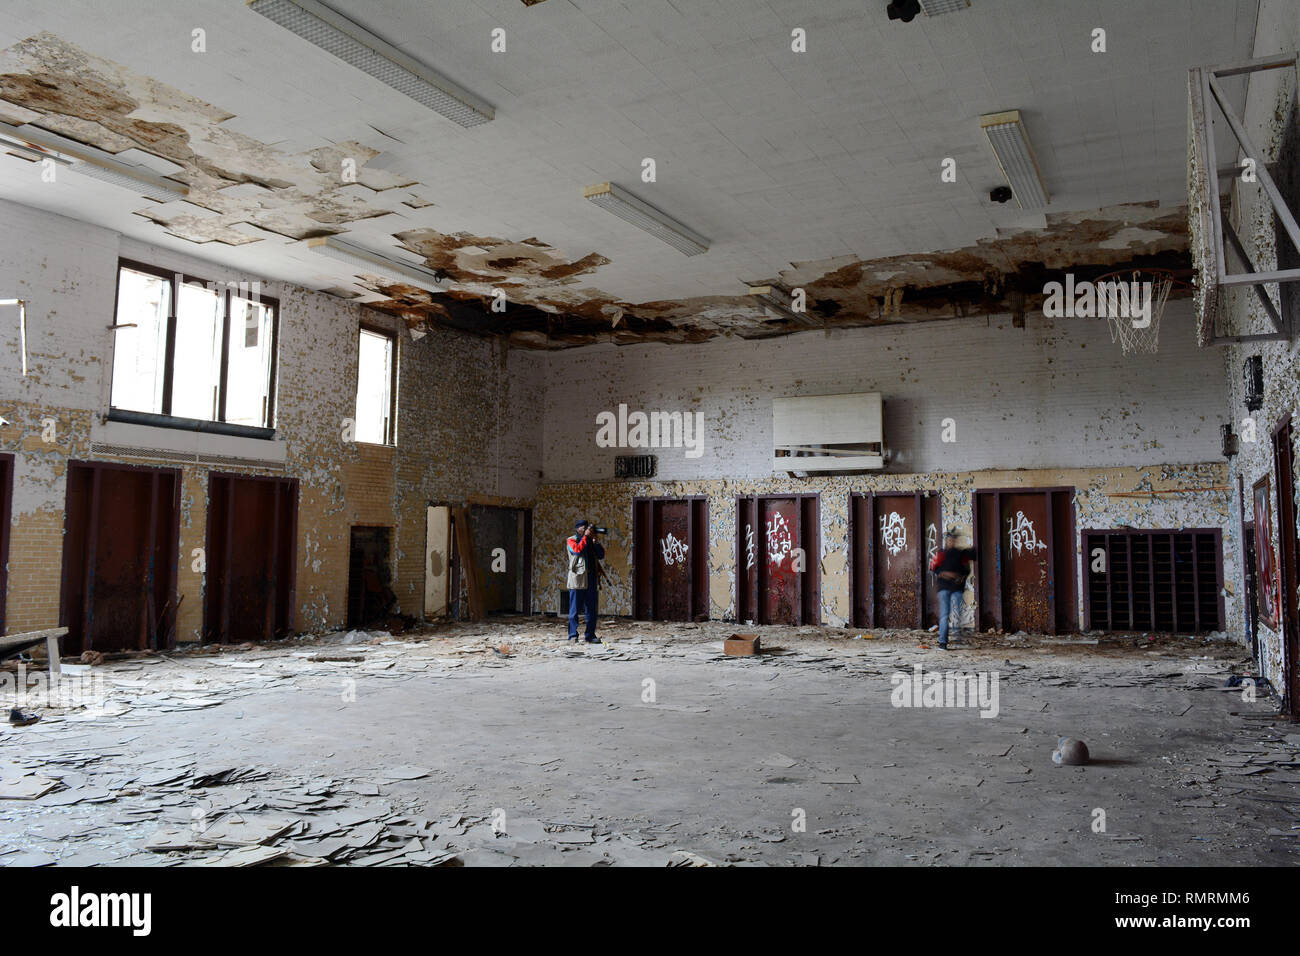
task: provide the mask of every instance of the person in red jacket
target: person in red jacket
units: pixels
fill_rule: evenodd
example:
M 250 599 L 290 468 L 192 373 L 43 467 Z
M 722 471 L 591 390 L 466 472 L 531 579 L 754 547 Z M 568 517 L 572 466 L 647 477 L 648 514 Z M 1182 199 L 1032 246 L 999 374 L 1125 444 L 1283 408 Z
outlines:
M 605 556 L 604 547 L 598 542 L 596 527 L 584 518 L 576 523 L 575 534 L 566 540 L 566 551 L 568 562 L 567 584 L 569 591 L 569 640 L 576 642 L 578 638 L 578 616 L 580 611 L 585 614 L 585 639 L 587 643 L 600 643 L 596 633 L 598 610 L 598 582 L 603 570 L 600 565 Z
M 958 547 L 959 530 L 951 527 L 945 534 L 943 549 L 937 552 L 930 565 L 930 570 L 937 575 L 939 614 L 939 649 L 948 649 L 949 616 L 955 616 L 960 623 L 966 582 L 970 572 L 969 563 L 978 559 L 975 549 Z

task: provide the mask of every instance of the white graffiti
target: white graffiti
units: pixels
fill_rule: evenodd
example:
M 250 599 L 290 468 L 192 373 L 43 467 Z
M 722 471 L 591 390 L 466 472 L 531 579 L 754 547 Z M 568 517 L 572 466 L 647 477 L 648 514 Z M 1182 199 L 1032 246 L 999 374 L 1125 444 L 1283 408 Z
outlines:
M 792 536 L 790 528 L 781 514 L 777 512 L 768 520 L 766 528 L 766 541 L 771 563 L 779 567 L 785 556 L 790 553 L 792 546 Z
M 935 524 L 931 523 L 927 525 L 926 531 L 927 563 L 933 562 L 938 550 L 937 529 Z
M 891 555 L 896 556 L 907 546 L 907 535 L 904 518 L 898 512 L 892 512 L 887 516 L 882 515 L 880 519 L 882 542 Z
M 1018 556 L 1023 551 L 1046 550 L 1046 544 L 1038 539 L 1032 522 L 1026 517 L 1022 511 L 1018 511 L 1014 523 L 1009 530 L 1010 538 L 1010 547 Z
M 661 550 L 665 564 L 670 566 L 676 563 L 684 563 L 688 547 L 670 532 L 661 542 Z
M 746 523 L 745 528 L 745 540 L 746 558 L 747 562 L 746 567 L 747 571 L 753 568 L 755 564 L 755 546 L 754 531 L 752 525 Z

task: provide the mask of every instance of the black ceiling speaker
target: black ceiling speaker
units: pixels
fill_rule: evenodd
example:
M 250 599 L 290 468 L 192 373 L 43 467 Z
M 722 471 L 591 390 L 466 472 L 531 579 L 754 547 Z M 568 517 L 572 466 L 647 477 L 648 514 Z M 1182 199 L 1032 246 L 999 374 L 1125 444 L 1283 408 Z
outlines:
M 1243 371 L 1245 390 L 1245 400 L 1246 408 L 1250 411 L 1257 411 L 1262 407 L 1264 395 L 1264 383 L 1262 363 L 1262 356 L 1255 355 L 1247 358 L 1244 364 Z
M 1010 187 L 1004 185 L 996 187 L 990 191 L 989 196 L 990 200 L 1000 204 L 1008 202 L 1013 197 L 1013 193 Z
M 887 7 L 887 13 L 890 20 L 899 20 L 910 23 L 921 10 L 918 0 L 891 0 Z

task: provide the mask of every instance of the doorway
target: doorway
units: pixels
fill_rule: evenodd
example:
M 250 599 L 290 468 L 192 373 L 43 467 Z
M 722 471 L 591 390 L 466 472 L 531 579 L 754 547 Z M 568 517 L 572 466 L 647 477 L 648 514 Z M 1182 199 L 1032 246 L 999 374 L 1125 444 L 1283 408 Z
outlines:
M 1278 574 L 1281 586 L 1280 613 L 1285 652 L 1285 696 L 1289 713 L 1293 717 L 1300 716 L 1300 617 L 1297 610 L 1297 549 L 1292 422 L 1287 414 L 1272 431 L 1272 444 L 1277 512 L 1276 528 L 1279 559 Z
M 532 510 L 486 505 L 470 505 L 469 520 L 473 543 L 474 557 L 482 594 L 484 613 L 527 613 L 531 608 L 531 558 Z
M 799 495 L 746 496 L 738 499 L 737 541 L 738 592 L 737 597 L 737 618 L 764 624 L 821 624 L 819 494 Z
M 927 573 L 929 562 L 939 550 L 942 534 L 939 496 L 918 492 L 853 493 L 850 497 L 850 578 L 851 623 L 855 627 L 904 628 L 918 629 L 938 622 L 937 603 L 932 576 Z
M 1077 599 L 1074 536 L 1074 488 L 1008 489 L 976 490 L 974 497 L 974 546 L 978 555 L 976 571 L 980 629 L 1054 634 L 1077 631 Z
M 10 454 L 0 454 L 0 636 L 6 633 L 6 613 L 11 517 L 13 488 L 14 456 Z
M 427 621 L 448 616 L 450 612 L 450 592 L 452 548 L 452 528 L 450 507 L 444 505 L 428 505 L 426 515 L 425 586 L 424 605 L 424 616 Z
M 708 619 L 708 516 L 707 499 L 700 497 L 683 498 L 636 498 L 633 505 L 633 615 L 636 619 L 667 621 L 702 621 Z
M 346 625 L 350 628 L 361 628 L 373 623 L 384 622 L 396 604 L 396 596 L 392 589 L 391 556 L 391 527 L 355 526 L 351 528 L 350 543 Z
M 180 476 L 178 469 L 159 469 L 110 463 L 70 461 L 67 476 L 60 624 L 70 630 L 63 640 L 63 654 L 78 654 L 86 650 L 114 651 L 172 647 L 175 642 Z
M 295 595 L 298 479 L 247 476 L 212 472 L 209 476 L 207 543 L 207 571 L 204 590 L 204 642 L 227 643 L 258 642 L 286 636 L 293 632 Z

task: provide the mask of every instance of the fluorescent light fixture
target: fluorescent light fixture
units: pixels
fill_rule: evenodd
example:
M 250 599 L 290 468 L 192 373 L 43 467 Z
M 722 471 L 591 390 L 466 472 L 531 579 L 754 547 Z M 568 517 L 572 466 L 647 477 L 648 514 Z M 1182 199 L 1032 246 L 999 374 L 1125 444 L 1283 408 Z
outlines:
M 792 307 L 792 300 L 789 292 L 777 285 L 768 285 L 748 286 L 748 292 L 763 304 L 765 311 L 777 317 L 784 318 L 804 326 L 812 326 L 816 324 L 812 318 L 806 314 L 797 312 Z
M 56 134 L 30 125 L 18 127 L 0 123 L 0 149 L 12 149 L 39 160 L 50 159 L 74 172 L 119 186 L 159 202 L 166 202 L 186 197 L 190 191 L 186 185 L 167 179 L 149 168 L 121 160 L 106 151 L 79 143 Z
M 431 292 L 443 291 L 438 285 L 442 275 L 420 266 L 401 262 L 334 236 L 307 239 L 307 246 L 316 252 L 347 264 L 363 273 L 377 273 L 405 281 Z
M 247 0 L 248 6 L 254 11 L 329 53 L 464 127 L 471 127 L 493 120 L 495 113 L 493 107 L 344 16 L 315 0 Z
M 924 13 L 928 16 L 936 16 L 956 12 L 970 7 L 970 0 L 918 0 Z
M 1018 110 L 982 115 L 981 125 L 1018 203 L 1022 209 L 1037 209 L 1049 204 L 1050 200 L 1027 133 Z
M 672 246 L 688 256 L 698 255 L 708 251 L 709 245 L 708 240 L 648 204 L 643 202 L 612 183 L 607 182 L 584 188 L 584 196 L 588 200 Z

